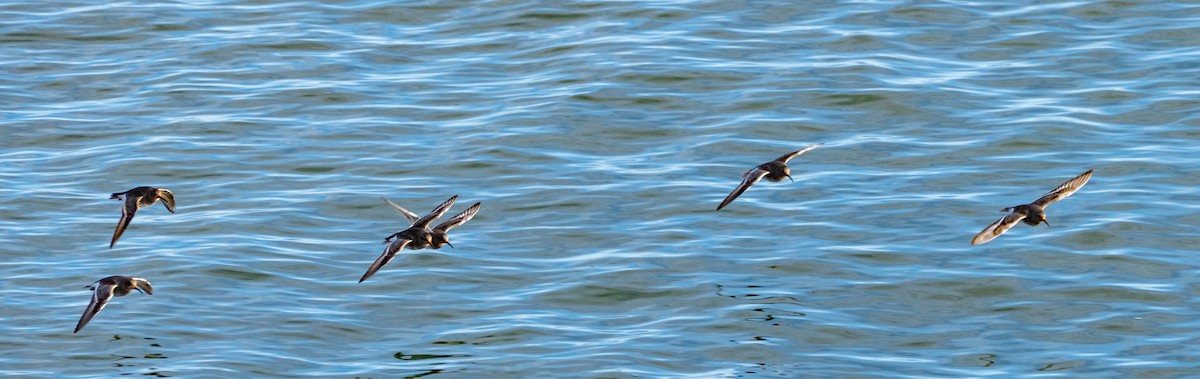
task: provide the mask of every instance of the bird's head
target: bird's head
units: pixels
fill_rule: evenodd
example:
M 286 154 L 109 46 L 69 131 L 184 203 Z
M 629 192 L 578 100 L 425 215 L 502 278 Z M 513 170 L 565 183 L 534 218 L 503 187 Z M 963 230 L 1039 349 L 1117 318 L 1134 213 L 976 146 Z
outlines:
M 436 233 L 431 235 L 431 239 L 430 244 L 436 249 L 446 245 L 450 246 L 451 248 L 455 247 L 448 241 L 448 234 L 442 233 Z

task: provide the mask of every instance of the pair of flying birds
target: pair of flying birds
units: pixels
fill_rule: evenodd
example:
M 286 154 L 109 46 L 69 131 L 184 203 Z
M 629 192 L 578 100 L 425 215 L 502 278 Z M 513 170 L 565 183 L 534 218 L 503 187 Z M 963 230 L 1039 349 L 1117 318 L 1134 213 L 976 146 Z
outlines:
M 437 206 L 429 213 L 420 217 L 416 214 L 384 198 L 383 200 L 400 212 L 412 223 L 409 227 L 391 235 L 384 239 L 384 243 L 388 244 L 381 255 L 376 259 L 360 279 L 359 283 L 363 282 L 392 260 L 398 252 L 405 248 L 412 250 L 417 250 L 426 248 L 437 249 L 447 245 L 453 248 L 448 239 L 448 233 L 450 229 L 459 226 L 473 218 L 482 205 L 478 202 L 444 222 L 439 224 L 432 229 L 428 229 L 432 221 L 442 216 L 453 204 L 458 197 L 455 195 Z
M 151 284 L 145 279 L 127 276 L 109 276 L 92 283 L 87 288 L 94 290 L 91 300 L 74 329 L 74 334 L 79 331 L 96 315 L 104 308 L 113 297 L 125 296 L 135 290 L 150 295 L 154 294 Z M 165 189 L 144 186 L 131 189 L 124 192 L 112 193 L 110 199 L 123 200 L 125 204 L 122 210 L 122 215 L 110 243 L 111 249 L 129 225 L 138 210 L 144 208 L 149 207 L 161 200 L 163 204 L 172 214 L 175 210 L 175 200 L 172 192 Z
M 1079 190 L 1091 178 L 1093 171 L 1089 171 L 1069 180 L 1030 203 L 1008 207 L 1000 211 L 1010 213 L 987 227 L 972 239 L 971 245 L 979 245 L 989 242 L 1013 227 L 1020 221 L 1033 226 L 1045 223 L 1049 226 L 1044 209 L 1051 204 L 1067 197 Z M 717 210 L 721 210 L 744 192 L 751 186 L 764 178 L 776 182 L 781 181 L 785 178 L 791 179 L 790 170 L 787 164 L 790 160 L 821 145 L 816 144 L 781 156 L 772 161 L 761 164 L 744 173 L 742 182 L 718 205 Z

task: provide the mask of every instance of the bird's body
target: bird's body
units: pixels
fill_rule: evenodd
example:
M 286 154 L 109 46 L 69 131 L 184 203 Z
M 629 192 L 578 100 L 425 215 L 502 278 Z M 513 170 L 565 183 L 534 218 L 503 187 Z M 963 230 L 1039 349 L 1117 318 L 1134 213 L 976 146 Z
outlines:
M 791 159 L 817 147 L 822 144 L 814 144 L 803 149 L 791 152 L 781 156 L 772 161 L 763 163 L 749 170 L 743 174 L 743 180 L 720 204 L 717 208 L 718 212 L 743 193 L 751 186 L 764 178 L 773 182 L 778 182 L 784 179 L 791 179 L 790 172 L 790 168 L 786 165 Z
M 153 187 L 143 186 L 134 188 L 124 192 L 112 193 L 109 199 L 124 200 L 124 205 L 121 217 L 110 242 L 110 249 L 113 247 L 129 225 L 137 211 L 143 208 L 149 207 L 160 200 L 170 213 L 175 213 L 175 199 L 171 191 Z
M 74 329 L 74 333 L 78 333 L 95 316 L 102 310 L 113 297 L 119 297 L 127 295 L 135 290 L 149 295 L 153 295 L 153 289 L 151 285 L 147 280 L 140 278 L 125 276 L 110 276 L 94 282 L 94 286 L 87 286 L 94 290 L 92 298 L 89 304 Z
M 1045 223 L 1049 225 L 1045 211 L 1046 207 L 1055 202 L 1064 199 L 1077 191 L 1086 184 L 1092 175 L 1093 169 L 1069 180 L 1030 203 L 1003 208 L 1000 212 L 1010 212 L 1009 214 L 985 228 L 972 239 L 971 245 L 979 245 L 989 242 L 1013 227 L 1019 222 L 1023 222 L 1028 225 L 1035 226 Z
M 1044 208 L 1035 204 L 1025 204 L 1006 208 L 1000 211 L 1002 212 L 1006 211 L 1023 216 L 1022 222 L 1028 225 L 1036 226 L 1044 222 L 1048 224 Z
M 419 250 L 428 247 L 432 244 L 432 235 L 427 227 L 423 228 L 418 228 L 410 227 L 385 238 L 384 243 L 395 243 L 402 240 L 408 240 L 406 247 L 411 250 Z

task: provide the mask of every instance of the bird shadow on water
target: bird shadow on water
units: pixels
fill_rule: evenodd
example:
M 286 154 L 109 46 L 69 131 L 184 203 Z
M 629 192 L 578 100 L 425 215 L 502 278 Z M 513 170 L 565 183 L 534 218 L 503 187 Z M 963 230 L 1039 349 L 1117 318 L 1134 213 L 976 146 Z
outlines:
M 428 366 L 422 367 L 414 367 L 419 372 L 413 373 L 405 373 L 403 378 L 418 378 L 436 374 L 452 372 L 464 373 L 465 369 L 461 368 L 455 369 L 453 367 L 467 362 L 461 362 L 452 359 L 457 358 L 468 358 L 472 355 L 460 354 L 407 354 L 399 351 L 393 354 L 394 358 L 404 361 L 420 361 Z M 450 361 L 438 361 L 436 360 L 451 359 Z M 432 368 L 430 366 L 437 367 L 441 368 Z
M 156 377 L 172 377 L 170 373 L 161 371 L 153 365 L 153 360 L 166 359 L 168 358 L 165 354 L 151 351 L 164 348 L 152 337 L 135 337 L 123 336 L 114 334 L 112 338 L 108 343 L 126 343 L 124 344 L 136 343 L 146 341 L 151 349 L 143 349 L 142 347 L 130 348 L 137 352 L 133 355 L 122 355 L 114 354 L 104 358 L 97 357 L 96 359 L 113 360 L 113 366 L 122 372 L 118 375 L 125 376 L 130 376 L 134 375 Z M 151 360 L 148 365 L 146 360 Z
M 728 286 L 717 284 L 713 284 L 716 288 L 715 294 L 719 296 L 729 297 L 734 299 L 750 301 L 763 304 L 802 304 L 797 298 L 790 296 L 778 296 L 764 295 L 756 292 L 770 291 L 771 290 L 759 285 L 749 285 L 727 288 Z M 738 287 L 755 292 L 739 293 L 734 293 Z M 755 288 L 763 289 L 758 291 L 754 291 Z
M 445 372 L 444 370 L 434 369 L 429 370 L 425 371 L 415 374 L 403 376 L 404 379 L 418 378 L 441 373 Z M 369 376 L 364 377 L 360 376 L 355 376 L 354 379 L 369 379 L 374 378 Z
M 468 357 L 471 355 L 457 354 L 405 354 L 402 352 L 398 352 L 394 354 L 395 359 L 406 360 L 419 360 L 436 359 L 447 358 L 464 357 Z

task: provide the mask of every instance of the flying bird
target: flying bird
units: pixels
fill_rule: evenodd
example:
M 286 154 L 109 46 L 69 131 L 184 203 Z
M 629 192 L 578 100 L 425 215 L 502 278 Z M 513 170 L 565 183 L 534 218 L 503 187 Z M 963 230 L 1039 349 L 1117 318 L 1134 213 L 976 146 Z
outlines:
M 456 200 L 456 194 L 436 207 L 429 213 L 413 221 L 409 227 L 385 238 L 384 243 L 388 244 L 381 255 L 376 259 L 359 281 L 360 284 L 393 259 L 398 252 L 407 247 L 413 250 L 426 248 L 432 245 L 432 233 L 427 226 L 434 220 L 443 215 Z
M 140 278 L 125 276 L 109 276 L 92 283 L 93 284 L 86 287 L 94 290 L 91 300 L 78 322 L 73 333 L 77 333 L 95 316 L 102 310 L 113 297 L 118 297 L 127 295 L 135 290 L 149 295 L 153 295 L 153 289 L 147 280 Z
M 790 175 L 790 170 L 786 163 L 791 159 L 817 147 L 823 145 L 818 143 L 807 147 L 781 156 L 772 161 L 761 164 L 751 169 L 744 174 L 742 182 L 725 198 L 717 208 L 718 211 L 730 203 L 744 192 L 751 186 L 764 178 L 774 182 L 782 181 L 785 178 L 790 179 L 794 182 Z
M 145 186 L 134 188 L 124 192 L 112 193 L 110 199 L 123 200 L 125 203 L 122 209 L 122 216 L 114 232 L 110 245 L 111 249 L 129 225 L 138 210 L 144 208 L 151 206 L 160 200 L 170 213 L 175 213 L 175 199 L 172 192 L 166 189 L 162 189 Z
M 431 242 L 429 247 L 433 249 L 438 249 L 446 245 L 454 247 L 448 240 L 448 231 L 452 228 L 459 226 L 473 218 L 480 208 L 482 203 L 478 202 L 465 210 L 455 215 L 445 222 L 441 223 L 432 229 L 427 231 L 431 234 Z M 411 222 L 415 222 L 418 218 L 416 214 L 383 197 L 384 201 L 401 213 Z M 410 246 L 410 249 L 415 249 Z
M 1092 175 L 1093 170 L 1089 170 L 1084 173 L 1067 181 L 1029 204 L 1019 205 L 1005 208 L 999 211 L 1011 213 L 989 225 L 972 239 L 971 244 L 978 245 L 986 243 L 994 239 L 1022 221 L 1030 226 L 1036 226 L 1043 222 L 1049 225 L 1044 209 L 1051 204 L 1072 195 L 1086 184 Z

